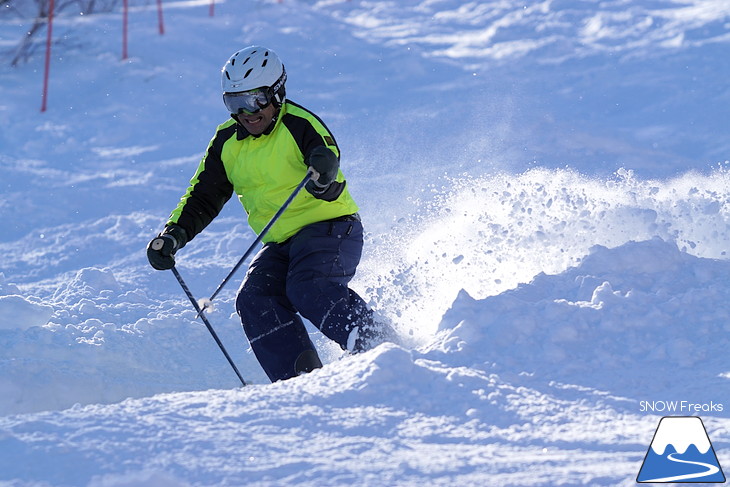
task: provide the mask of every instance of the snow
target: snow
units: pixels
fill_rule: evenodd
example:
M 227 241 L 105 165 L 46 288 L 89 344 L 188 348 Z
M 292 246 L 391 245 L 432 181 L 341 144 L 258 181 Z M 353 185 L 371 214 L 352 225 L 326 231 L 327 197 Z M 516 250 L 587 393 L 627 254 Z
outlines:
M 705 454 L 712 447 L 708 440 L 701 421 L 695 417 L 677 417 L 662 422 L 661 426 L 657 428 L 657 431 L 651 445 L 652 450 L 659 455 L 663 455 L 667 447 L 671 444 L 678 453 L 683 453 L 688 449 L 690 445 L 695 445 L 701 454 Z M 683 439 L 684 443 L 676 444 L 672 443 L 678 438 Z
M 0 67 L 0 221 L 0 485 L 13 487 L 449 485 L 602 486 L 633 485 L 662 415 L 701 416 L 721 465 L 730 465 L 730 362 L 727 357 L 730 327 L 730 128 L 727 124 L 730 8 L 725 0 L 501 2 L 346 0 L 216 1 L 214 17 L 208 17 L 209 0 L 164 1 L 165 35 L 158 35 L 155 2 L 131 1 L 129 59 L 121 62 L 121 11 L 82 17 L 68 11 L 57 18 L 47 113 L 39 113 L 42 78 L 42 47 L 22 67 Z M 311 329 L 326 366 L 297 379 L 269 384 L 249 349 L 232 304 L 241 274 L 216 299 L 208 317 L 249 385 L 243 388 L 171 273 L 151 270 L 143 251 L 185 190 L 216 125 L 227 117 L 219 94 L 219 69 L 233 51 L 254 43 L 275 48 L 288 68 L 288 97 L 318 112 L 338 138 L 351 191 L 360 204 L 367 233 L 365 254 L 353 286 L 405 336 L 402 345 L 386 344 L 364 354 L 348 356 Z M 198 300 L 209 296 L 254 239 L 234 199 L 214 222 L 179 254 L 177 266 Z M 0 15 L 0 48 L 10 49 L 28 25 Z

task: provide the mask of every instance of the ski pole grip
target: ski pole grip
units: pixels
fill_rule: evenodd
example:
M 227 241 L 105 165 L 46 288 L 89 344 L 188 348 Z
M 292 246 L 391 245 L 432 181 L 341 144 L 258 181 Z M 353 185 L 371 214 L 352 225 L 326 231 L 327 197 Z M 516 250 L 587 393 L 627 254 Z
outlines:
M 164 245 L 164 239 L 160 237 L 157 238 L 156 238 L 151 242 L 150 246 L 152 250 L 158 251 L 162 249 Z
M 316 181 L 319 179 L 320 175 L 320 173 L 316 170 L 313 167 L 309 166 L 308 171 L 311 180 Z

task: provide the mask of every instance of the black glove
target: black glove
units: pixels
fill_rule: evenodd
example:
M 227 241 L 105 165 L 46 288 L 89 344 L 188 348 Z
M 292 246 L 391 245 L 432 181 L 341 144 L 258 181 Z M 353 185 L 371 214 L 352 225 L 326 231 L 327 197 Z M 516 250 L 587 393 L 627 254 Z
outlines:
M 183 228 L 176 225 L 170 225 L 159 235 L 150 241 L 147 247 L 147 256 L 152 267 L 158 270 L 167 270 L 172 268 L 175 264 L 174 256 L 177 250 L 183 247 L 188 241 L 186 232 Z
M 319 177 L 316 181 L 312 179 L 305 184 L 305 189 L 317 198 L 329 201 L 333 201 L 338 198 L 344 189 L 346 183 L 334 181 L 338 175 L 339 165 L 339 161 L 336 155 L 328 148 L 324 146 L 318 146 L 311 151 L 306 163 L 319 173 Z

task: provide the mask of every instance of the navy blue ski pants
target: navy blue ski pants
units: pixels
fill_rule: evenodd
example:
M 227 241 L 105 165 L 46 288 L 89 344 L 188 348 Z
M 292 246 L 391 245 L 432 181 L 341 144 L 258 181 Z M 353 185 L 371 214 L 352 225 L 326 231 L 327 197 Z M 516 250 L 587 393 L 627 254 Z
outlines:
M 284 243 L 267 243 L 252 261 L 237 297 L 236 308 L 253 351 L 262 367 L 272 382 L 292 377 L 301 372 L 297 366 L 303 357 L 313 355 L 319 363 L 315 348 L 298 313 L 308 320 L 326 336 L 346 350 L 349 333 L 357 326 L 371 326 L 372 314 L 361 297 L 347 287 L 361 258 L 363 243 L 363 228 L 360 221 L 329 221 L 308 225 Z

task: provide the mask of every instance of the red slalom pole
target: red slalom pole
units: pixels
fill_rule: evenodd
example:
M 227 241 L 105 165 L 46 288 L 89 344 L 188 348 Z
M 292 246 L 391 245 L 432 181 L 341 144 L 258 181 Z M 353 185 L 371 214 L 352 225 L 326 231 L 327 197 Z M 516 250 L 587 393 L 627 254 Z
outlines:
M 127 45 L 128 41 L 127 35 L 128 25 L 128 0 L 123 0 L 123 4 L 122 41 L 123 46 L 122 47 L 122 60 L 126 60 L 128 57 Z
M 45 112 L 47 109 L 47 103 L 48 91 L 49 77 L 51 53 L 52 35 L 52 25 L 54 9 L 54 0 L 50 0 L 49 3 L 48 22 L 47 31 L 46 52 L 45 61 L 44 76 L 42 100 L 41 112 Z
M 157 0 L 158 19 L 159 31 L 160 35 L 164 35 L 164 22 L 163 17 L 162 0 Z
M 211 0 L 210 2 L 209 11 L 209 16 L 212 17 L 214 16 L 214 12 L 215 0 Z

